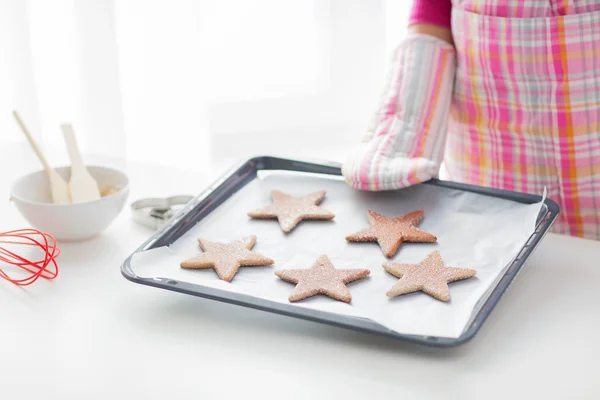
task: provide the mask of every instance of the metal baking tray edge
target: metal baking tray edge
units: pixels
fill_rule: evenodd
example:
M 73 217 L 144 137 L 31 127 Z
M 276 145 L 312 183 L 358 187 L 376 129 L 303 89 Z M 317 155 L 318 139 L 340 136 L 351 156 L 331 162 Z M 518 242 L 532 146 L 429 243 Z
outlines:
M 341 164 L 307 160 L 293 160 L 270 156 L 259 156 L 241 163 L 224 174 L 190 202 L 164 227 L 156 232 L 122 263 L 121 268 L 122 276 L 135 283 L 173 291 L 307 320 L 379 335 L 434 347 L 454 347 L 469 341 L 479 330 L 491 312 L 559 215 L 559 207 L 553 200 L 546 199 L 539 216 L 536 229 L 500 280 L 470 324 L 458 338 L 453 338 L 399 334 L 367 319 L 342 315 L 285 304 L 246 295 L 165 278 L 143 278 L 136 275 L 131 267 L 131 260 L 134 254 L 173 243 L 193 226 L 246 184 L 256 178 L 259 170 L 283 170 L 341 176 Z M 437 186 L 476 193 L 530 204 L 542 201 L 541 196 L 437 180 L 432 180 L 424 183 Z

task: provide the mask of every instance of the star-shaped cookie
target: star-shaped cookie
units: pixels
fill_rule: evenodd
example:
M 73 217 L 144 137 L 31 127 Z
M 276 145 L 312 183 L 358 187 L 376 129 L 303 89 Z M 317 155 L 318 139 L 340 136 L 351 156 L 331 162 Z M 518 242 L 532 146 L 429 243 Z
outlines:
M 352 242 L 378 242 L 385 256 L 390 258 L 396 253 L 403 242 L 413 242 L 434 243 L 438 239 L 432 234 L 419 230 L 416 226 L 423 219 L 423 211 L 419 210 L 394 218 L 388 217 L 370 210 L 367 212 L 369 222 L 371 226 L 358 232 L 346 237 L 346 240 Z
M 198 239 L 200 247 L 204 251 L 200 256 L 184 261 L 180 264 L 181 268 L 192 269 L 197 269 L 214 268 L 219 278 L 230 283 L 233 278 L 241 266 L 257 266 L 270 265 L 275 262 L 271 259 L 251 251 L 256 242 L 256 236 L 252 235 L 243 238 L 239 240 L 227 243 L 214 242 L 204 239 Z
M 334 218 L 334 214 L 328 211 L 322 209 L 317 205 L 324 199 L 326 192 L 324 191 L 315 192 L 299 198 L 293 197 L 280 191 L 275 190 L 271 193 L 273 204 L 261 209 L 248 213 L 248 216 L 252 218 L 263 219 L 277 218 L 281 227 L 284 232 L 289 232 L 302 220 L 329 220 Z
M 401 279 L 387 292 L 387 296 L 392 297 L 414 292 L 418 291 L 422 291 L 439 300 L 444 301 L 450 301 L 450 293 L 447 283 L 470 278 L 476 275 L 476 271 L 471 269 L 445 267 L 439 251 L 434 251 L 418 264 L 402 264 L 391 262 L 384 263 L 383 267 L 386 271 Z
M 285 269 L 274 272 L 278 277 L 286 281 L 297 284 L 289 297 L 290 302 L 298 301 L 318 294 L 322 294 L 347 303 L 351 302 L 351 295 L 346 286 L 346 284 L 364 277 L 370 274 L 370 271 L 366 269 L 336 269 L 326 255 L 321 255 L 310 269 Z

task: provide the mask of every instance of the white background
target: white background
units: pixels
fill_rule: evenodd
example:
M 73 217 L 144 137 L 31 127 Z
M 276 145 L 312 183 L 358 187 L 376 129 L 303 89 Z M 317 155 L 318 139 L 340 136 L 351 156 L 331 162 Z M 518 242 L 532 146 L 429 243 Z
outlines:
M 7 142 L 24 140 L 10 114 L 15 107 L 43 146 L 64 153 L 59 124 L 68 121 L 73 123 L 84 152 L 195 170 L 220 169 L 234 161 L 259 153 L 278 153 L 340 160 L 351 146 L 357 143 L 367 126 L 375 107 L 391 51 L 404 36 L 411 2 L 403 0 L 120 0 L 0 0 L 0 146 Z

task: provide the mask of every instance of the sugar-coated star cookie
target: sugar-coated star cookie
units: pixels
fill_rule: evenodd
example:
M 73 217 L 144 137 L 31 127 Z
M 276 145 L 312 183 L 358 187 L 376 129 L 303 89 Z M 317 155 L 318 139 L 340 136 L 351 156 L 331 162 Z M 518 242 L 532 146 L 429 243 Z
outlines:
M 280 278 L 286 281 L 297 284 L 289 297 L 290 302 L 298 301 L 318 294 L 322 294 L 341 301 L 349 303 L 351 300 L 351 295 L 345 284 L 365 277 L 371 273 L 366 269 L 336 269 L 326 255 L 321 255 L 310 269 L 287 269 L 276 271 L 275 274 Z
M 444 301 L 450 301 L 450 293 L 447 283 L 470 278 L 476 275 L 476 271 L 471 269 L 445 267 L 439 251 L 434 251 L 418 264 L 403 264 L 391 262 L 384 263 L 383 266 L 386 271 L 401 279 L 387 292 L 387 296 L 392 297 L 414 292 L 418 291 L 422 291 L 439 300 Z
M 199 239 L 199 244 L 203 252 L 200 256 L 184 261 L 180 264 L 181 268 L 192 269 L 197 269 L 214 268 L 219 278 L 230 283 L 233 278 L 241 266 L 256 266 L 271 265 L 275 262 L 271 259 L 251 251 L 256 242 L 256 236 L 252 235 L 233 242 L 226 243 L 214 242 L 204 239 Z
M 326 192 L 324 191 L 315 192 L 302 197 L 293 197 L 280 191 L 275 190 L 271 193 L 273 204 L 258 210 L 248 213 L 251 218 L 262 219 L 266 219 L 277 218 L 281 227 L 284 232 L 289 232 L 302 220 L 329 220 L 334 218 L 334 214 L 319 207 L 318 204 L 324 199 Z
M 370 210 L 367 213 L 370 227 L 362 230 L 346 237 L 346 240 L 352 242 L 378 242 L 385 256 L 391 258 L 396 253 L 403 242 L 411 242 L 434 243 L 438 239 L 432 234 L 422 231 L 416 227 L 423 218 L 423 211 L 419 210 L 394 218 L 388 217 Z

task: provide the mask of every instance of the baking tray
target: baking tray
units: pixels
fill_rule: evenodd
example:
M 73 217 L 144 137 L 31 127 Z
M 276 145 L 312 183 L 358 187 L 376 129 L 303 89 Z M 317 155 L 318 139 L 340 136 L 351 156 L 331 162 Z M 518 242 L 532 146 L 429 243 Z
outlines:
M 538 216 L 536 229 L 506 271 L 471 322 L 458 338 L 454 338 L 400 334 L 368 319 L 296 306 L 182 281 L 158 277 L 147 278 L 137 276 L 131 267 L 131 259 L 137 253 L 172 244 L 236 192 L 255 179 L 259 171 L 290 171 L 337 176 L 341 176 L 341 165 L 334 163 L 294 160 L 268 156 L 251 158 L 230 170 L 191 201 L 163 228 L 156 232 L 122 263 L 121 272 L 126 279 L 136 283 L 248 307 L 270 312 L 389 337 L 430 346 L 443 347 L 453 347 L 468 341 L 476 334 L 513 280 L 522 268 L 558 216 L 559 208 L 555 202 L 546 198 Z M 533 204 L 542 201 L 542 196 L 526 194 L 438 180 L 430 180 L 424 184 L 480 194 L 527 204 Z

